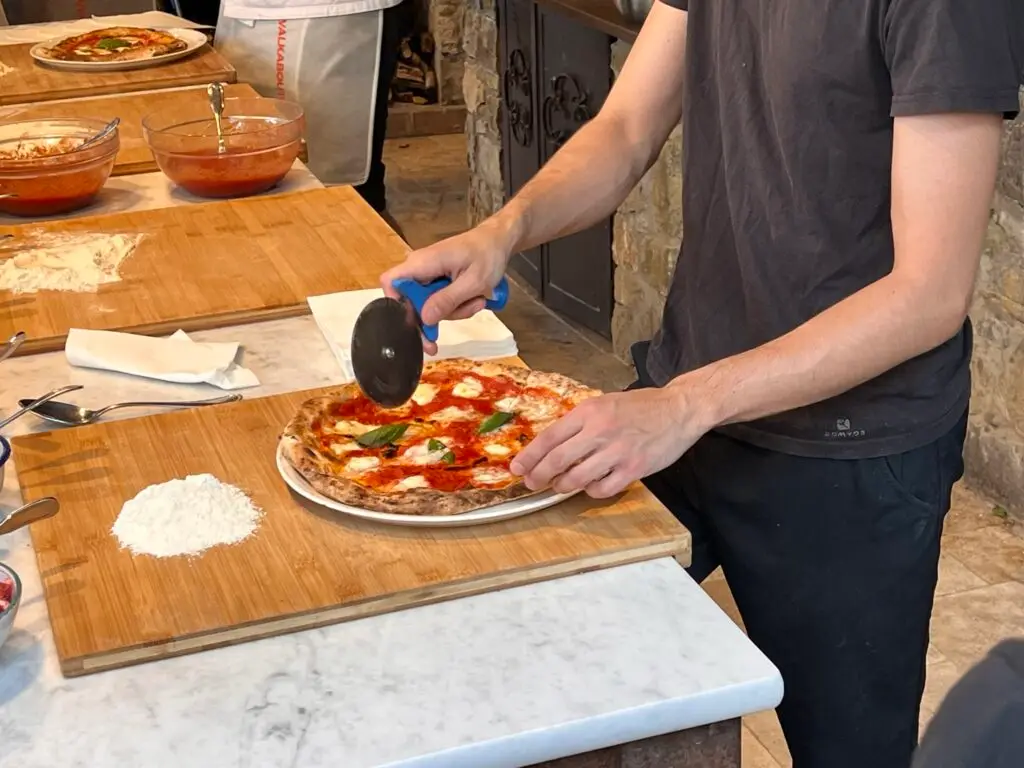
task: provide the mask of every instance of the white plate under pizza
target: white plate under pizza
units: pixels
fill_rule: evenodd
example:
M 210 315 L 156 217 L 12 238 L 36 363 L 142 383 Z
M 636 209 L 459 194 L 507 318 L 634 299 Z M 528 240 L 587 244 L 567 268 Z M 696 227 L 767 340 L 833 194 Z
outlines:
M 208 41 L 206 34 L 199 30 L 175 28 L 169 29 L 156 29 L 132 27 L 111 27 L 89 31 L 78 35 L 49 40 L 35 45 L 30 50 L 30 56 L 37 62 L 52 68 L 73 71 L 123 71 L 158 66 L 187 57 L 207 45 Z

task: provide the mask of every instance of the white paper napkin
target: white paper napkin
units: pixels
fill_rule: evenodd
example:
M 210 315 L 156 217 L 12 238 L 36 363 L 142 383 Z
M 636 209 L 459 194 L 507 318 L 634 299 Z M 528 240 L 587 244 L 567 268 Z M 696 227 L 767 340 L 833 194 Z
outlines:
M 240 389 L 259 385 L 259 381 L 253 372 L 236 364 L 235 360 L 240 347 L 239 343 L 197 343 L 181 330 L 170 337 L 162 338 L 117 332 L 77 329 L 72 328 L 68 334 L 64 353 L 70 365 L 116 372 L 176 383 L 206 383 L 227 390 Z
M 438 354 L 427 359 L 444 359 L 458 357 L 480 360 L 515 356 L 518 352 L 513 334 L 491 311 L 485 310 L 466 320 L 444 321 L 439 325 Z M 351 363 L 350 347 L 352 330 L 360 311 L 371 301 L 384 295 L 380 288 L 308 297 L 307 302 L 320 329 L 330 346 L 348 380 L 354 379 Z

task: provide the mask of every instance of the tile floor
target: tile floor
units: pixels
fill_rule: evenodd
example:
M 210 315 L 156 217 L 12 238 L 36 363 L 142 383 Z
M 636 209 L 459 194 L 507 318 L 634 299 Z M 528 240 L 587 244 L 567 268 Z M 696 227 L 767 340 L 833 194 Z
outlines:
M 955 491 L 953 508 L 946 522 L 928 663 L 928 681 L 923 703 L 922 726 L 927 722 L 952 684 L 1003 637 L 1024 636 L 1024 542 L 1020 528 L 1007 521 L 996 505 L 961 485 Z M 413 247 L 423 247 L 466 228 L 466 193 L 468 178 L 465 143 L 461 135 L 391 140 L 386 149 L 390 210 Z M 525 290 L 517 288 L 503 318 L 517 336 L 522 357 L 533 366 L 559 371 L 606 390 L 619 389 L 631 380 L 631 368 L 610 354 L 608 343 L 581 332 L 538 303 Z M 770 712 L 746 718 L 743 733 L 743 768 L 783 768 L 791 763 L 775 714 Z M 736 622 L 742 623 L 720 570 L 709 578 L 703 587 Z

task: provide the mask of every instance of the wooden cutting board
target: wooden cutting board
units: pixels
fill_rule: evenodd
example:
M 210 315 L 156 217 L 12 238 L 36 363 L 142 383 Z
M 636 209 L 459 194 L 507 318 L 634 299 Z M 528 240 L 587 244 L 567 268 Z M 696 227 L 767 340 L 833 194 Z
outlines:
M 408 247 L 350 187 L 336 187 L 233 201 L 184 206 L 15 227 L 0 227 L 0 234 L 13 233 L 14 238 L 0 241 L 0 260 L 11 256 L 37 233 L 104 232 L 143 233 L 146 237 L 120 268 L 122 281 L 101 286 L 97 293 L 49 292 L 22 295 L 0 290 L 0 338 L 8 338 L 18 330 L 25 330 L 28 338 L 19 355 L 62 349 L 69 329 L 75 327 L 164 335 L 179 329 L 196 330 L 309 313 L 306 296 L 375 286 L 381 273 L 403 259 Z
M 237 78 L 235 70 L 224 57 L 208 45 L 186 58 L 163 65 L 127 71 L 95 72 L 69 72 L 37 64 L 28 53 L 34 44 L 0 46 L 0 63 L 14 70 L 0 79 L 0 106 L 14 104 L 130 92 L 135 91 L 215 82 L 234 83 Z
M 152 172 L 159 170 L 143 137 L 141 120 L 149 114 L 167 109 L 207 103 L 206 86 L 193 86 L 184 88 L 142 92 L 111 96 L 65 100 L 20 105 L 2 110 L 0 117 L 4 122 L 60 118 L 93 118 L 106 121 L 119 117 L 120 149 L 112 172 L 114 176 Z M 259 98 L 259 93 L 248 84 L 230 84 L 224 89 L 227 98 Z
M 639 483 L 617 500 L 599 503 L 582 496 L 518 520 L 454 529 L 413 529 L 361 521 L 308 504 L 289 492 L 274 464 L 279 432 L 302 401 L 324 389 L 14 438 L 14 452 L 24 501 L 55 494 L 62 504 L 58 516 L 31 526 L 31 533 L 62 671 L 74 676 L 497 589 L 672 554 L 689 562 L 690 534 Z M 256 534 L 235 546 L 209 549 L 196 559 L 132 557 L 110 533 L 123 503 L 151 484 L 205 472 L 244 490 L 265 513 Z

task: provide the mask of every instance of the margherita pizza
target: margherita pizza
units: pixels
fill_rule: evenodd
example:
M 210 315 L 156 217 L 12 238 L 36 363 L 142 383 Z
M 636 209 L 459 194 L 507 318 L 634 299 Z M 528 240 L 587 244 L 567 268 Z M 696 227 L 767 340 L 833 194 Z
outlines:
M 131 27 L 113 27 L 91 31 L 63 39 L 51 46 L 40 50 L 44 57 L 60 61 L 99 62 L 144 60 L 181 51 L 189 47 L 186 42 L 164 31 Z
M 586 399 L 601 393 L 558 374 L 545 373 L 503 363 L 450 359 L 428 364 L 410 402 L 396 409 L 385 409 L 368 399 L 353 382 L 337 392 L 306 401 L 283 433 L 281 447 L 285 459 L 315 490 L 334 501 L 368 510 L 407 515 L 456 515 L 534 494 L 509 468 L 511 460 L 540 431 Z

